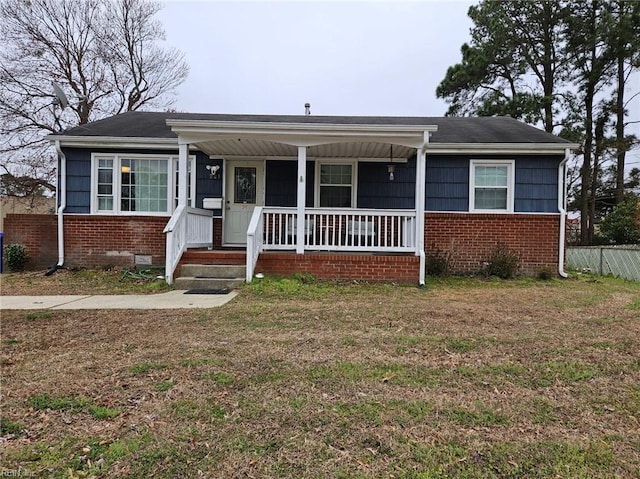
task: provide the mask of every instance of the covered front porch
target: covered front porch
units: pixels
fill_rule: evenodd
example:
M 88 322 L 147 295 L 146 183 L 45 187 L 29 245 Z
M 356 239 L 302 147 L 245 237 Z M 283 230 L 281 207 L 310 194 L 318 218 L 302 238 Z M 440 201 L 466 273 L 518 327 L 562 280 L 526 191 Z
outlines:
M 424 207 L 425 157 L 430 133 L 436 126 L 410 125 L 341 124 L 328 122 L 324 117 L 295 117 L 299 121 L 288 123 L 263 121 L 229 122 L 198 120 L 167 120 L 179 140 L 178 205 L 166 228 L 166 279 L 171 284 L 176 266 L 187 249 L 213 244 L 213 213 L 222 229 L 221 245 L 246 249 L 246 282 L 251 281 L 264 252 L 273 260 L 279 253 L 287 255 L 277 259 L 295 265 L 308 253 L 365 256 L 413 256 L 420 264 L 413 281 L 424 284 Z M 208 154 L 212 160 L 221 161 L 222 195 L 202 203 L 219 206 L 218 212 L 187 207 L 187 161 L 190 148 L 196 148 Z M 404 176 L 393 178 L 397 166 Z

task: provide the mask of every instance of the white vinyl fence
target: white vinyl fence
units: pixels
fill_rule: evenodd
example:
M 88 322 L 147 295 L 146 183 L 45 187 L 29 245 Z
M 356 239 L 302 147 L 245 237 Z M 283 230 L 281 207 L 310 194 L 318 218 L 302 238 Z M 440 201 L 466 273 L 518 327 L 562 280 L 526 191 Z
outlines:
M 640 245 L 624 245 L 620 246 L 600 246 L 578 247 L 568 247 L 566 253 L 566 265 L 568 269 L 589 270 L 594 273 L 601 275 L 611 275 L 629 280 L 640 281 Z

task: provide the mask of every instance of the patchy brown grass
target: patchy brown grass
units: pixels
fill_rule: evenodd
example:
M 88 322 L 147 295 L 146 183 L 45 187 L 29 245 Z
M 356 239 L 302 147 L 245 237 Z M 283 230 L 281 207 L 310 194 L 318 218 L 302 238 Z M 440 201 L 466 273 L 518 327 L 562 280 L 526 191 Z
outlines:
M 43 271 L 33 272 L 7 273 L 0 275 L 0 291 L 2 295 L 25 295 L 29 296 L 48 295 L 103 294 L 141 294 L 162 292 L 171 289 L 164 280 L 155 278 L 156 274 L 163 274 L 161 270 L 144 270 L 140 273 L 135 270 L 114 268 L 100 271 L 92 270 L 61 269 L 49 276 L 45 276 Z
M 567 281 L 486 281 L 459 279 L 431 283 L 427 289 L 391 286 L 308 284 L 289 279 L 258 283 L 245 288 L 236 300 L 219 309 L 151 312 L 52 311 L 49 315 L 15 311 L 2 313 L 2 434 L 4 438 L 2 464 L 6 472 L 20 468 L 39 477 L 291 477 L 386 477 L 409 478 L 450 477 L 636 477 L 640 468 L 640 285 L 616 280 L 587 278 Z

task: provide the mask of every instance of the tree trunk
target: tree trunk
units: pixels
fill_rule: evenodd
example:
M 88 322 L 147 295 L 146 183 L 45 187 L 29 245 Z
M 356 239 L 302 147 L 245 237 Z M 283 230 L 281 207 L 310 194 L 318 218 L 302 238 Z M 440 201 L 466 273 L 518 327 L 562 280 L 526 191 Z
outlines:
M 624 182 L 626 147 L 624 128 L 624 89 L 625 85 L 624 72 L 624 57 L 619 51 L 617 61 L 617 77 L 618 83 L 616 99 L 616 157 L 617 159 L 615 201 L 617 205 L 624 201 Z
M 549 133 L 553 133 L 554 125 L 553 119 L 554 85 L 554 73 L 555 61 L 554 48 L 552 36 L 552 31 L 554 27 L 553 16 L 553 8 L 549 1 L 543 3 L 543 10 L 544 14 L 543 18 L 544 52 L 544 62 L 543 66 L 544 74 L 544 82 L 543 86 L 544 94 L 543 104 L 544 110 L 544 123 L 545 131 Z
M 581 220 L 581 244 L 585 245 L 591 242 L 593 229 L 590 205 L 590 197 L 589 193 L 590 189 L 592 148 L 593 132 L 593 105 L 594 87 L 590 82 L 587 87 L 585 99 L 585 105 L 586 109 L 585 116 L 585 140 L 583 162 L 581 170 L 581 185 L 580 198 Z

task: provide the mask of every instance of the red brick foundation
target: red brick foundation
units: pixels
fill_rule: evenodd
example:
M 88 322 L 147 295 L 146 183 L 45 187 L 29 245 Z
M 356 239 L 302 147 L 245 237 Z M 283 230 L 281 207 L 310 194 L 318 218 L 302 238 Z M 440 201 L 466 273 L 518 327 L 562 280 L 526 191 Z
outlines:
M 169 219 L 168 217 L 80 215 L 65 215 L 64 220 L 65 264 L 71 266 L 88 267 L 123 266 L 127 267 L 135 265 L 135 255 L 151 256 L 152 265 L 165 265 L 165 236 L 163 230 Z
M 363 280 L 375 282 L 384 282 L 417 283 L 419 272 L 419 258 L 413 255 L 391 256 L 382 256 L 362 254 L 350 254 L 318 253 L 308 252 L 302 256 L 294 253 L 281 253 L 265 252 L 260 255 L 255 271 L 259 272 L 286 276 L 296 273 L 309 273 L 318 278 L 350 280 Z
M 49 214 L 8 214 L 4 221 L 4 236 L 3 241 L 4 245 L 19 243 L 25 245 L 30 258 L 26 266 L 27 269 L 43 269 L 58 262 L 57 240 L 57 216 Z
M 557 271 L 559 235 L 559 214 L 476 214 L 444 213 L 425 213 L 425 250 L 428 255 L 430 251 L 438 250 L 451 253 L 453 273 L 475 273 L 481 270 L 491 251 L 498 243 L 504 243 L 520 256 L 521 264 L 519 273 L 533 275 L 543 270 Z
M 480 271 L 490 252 L 500 241 L 517 252 L 521 259 L 521 274 L 535 274 L 544 269 L 556 271 L 558 262 L 559 216 L 555 214 L 517 214 L 511 215 L 491 214 L 425 213 L 425 250 L 428 254 L 435 250 L 451 253 L 453 273 L 474 273 Z M 167 217 L 141 217 L 82 215 L 64 215 L 65 265 L 80 267 L 133 266 L 136 254 L 150 256 L 154 265 L 163 265 L 165 260 L 165 236 L 162 232 L 167 222 Z M 419 259 L 414 255 L 384 256 L 357 254 L 309 253 L 302 255 L 288 253 L 265 252 L 260 256 L 256 271 L 273 274 L 288 275 L 298 272 L 307 272 L 319 278 L 416 283 L 418 278 Z M 24 243 L 31 257 L 28 268 L 34 269 L 43 268 L 57 262 L 57 215 L 10 214 L 5 219 L 4 244 Z M 219 249 L 222 233 L 222 223 L 220 219 L 214 219 L 214 246 Z

